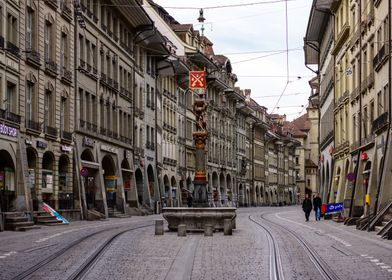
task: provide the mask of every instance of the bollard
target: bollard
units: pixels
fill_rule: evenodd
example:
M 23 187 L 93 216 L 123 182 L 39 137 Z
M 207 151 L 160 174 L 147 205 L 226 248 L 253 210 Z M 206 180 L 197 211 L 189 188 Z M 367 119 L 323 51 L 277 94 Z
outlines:
M 164 233 L 163 224 L 163 220 L 156 220 L 155 223 L 155 235 L 163 235 Z
M 186 236 L 186 234 L 187 228 L 185 224 L 179 224 L 178 227 L 178 236 Z
M 224 235 L 232 235 L 232 223 L 231 219 L 224 219 Z
M 232 222 L 232 229 L 236 229 L 236 218 L 235 218 L 231 220 Z
M 206 224 L 204 228 L 204 236 L 213 236 L 213 226 L 210 224 Z

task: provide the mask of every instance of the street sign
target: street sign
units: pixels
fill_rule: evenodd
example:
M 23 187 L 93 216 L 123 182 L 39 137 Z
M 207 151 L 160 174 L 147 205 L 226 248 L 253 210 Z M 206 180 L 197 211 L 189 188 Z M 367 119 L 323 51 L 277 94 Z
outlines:
M 333 204 L 328 204 L 326 208 L 326 213 L 340 212 L 343 211 L 343 203 L 331 203 Z
M 206 76 L 205 71 L 190 71 L 189 74 L 189 88 L 192 89 L 205 89 L 206 87 Z
M 89 174 L 88 169 L 85 167 L 83 167 L 80 171 L 80 175 L 83 177 L 87 177 Z

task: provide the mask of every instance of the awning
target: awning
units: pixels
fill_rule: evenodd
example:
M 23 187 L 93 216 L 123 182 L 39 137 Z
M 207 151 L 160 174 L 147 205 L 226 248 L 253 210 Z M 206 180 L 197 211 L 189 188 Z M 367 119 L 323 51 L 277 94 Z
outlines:
M 122 168 L 121 170 L 124 172 L 131 173 L 135 172 L 134 171 L 134 170 Z
M 170 76 L 177 75 L 188 75 L 188 74 L 190 70 L 185 63 L 180 60 L 180 58 L 179 58 L 171 56 L 167 58 L 158 62 L 157 64 L 157 68 L 158 72 L 161 76 L 170 75 Z
M 193 53 L 188 55 L 188 57 L 191 61 L 200 66 L 203 68 L 214 69 L 218 69 L 214 62 L 207 57 L 207 56 L 200 52 L 196 52 L 198 53 Z

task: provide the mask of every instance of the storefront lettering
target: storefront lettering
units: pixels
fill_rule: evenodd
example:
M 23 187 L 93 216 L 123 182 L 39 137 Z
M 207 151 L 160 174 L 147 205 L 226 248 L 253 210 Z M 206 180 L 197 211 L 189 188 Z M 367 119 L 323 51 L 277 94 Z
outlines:
M 39 148 L 46 149 L 48 144 L 46 142 L 38 141 L 37 140 L 36 146 L 37 144 L 37 148 Z
M 27 139 L 25 139 L 25 144 L 28 145 L 32 145 L 32 141 Z
M 71 152 L 72 151 L 72 147 L 64 145 L 61 147 L 61 150 L 64 152 Z
M 95 144 L 95 140 L 92 139 L 87 137 L 85 137 L 84 136 L 83 141 L 84 146 L 88 146 L 94 148 Z
M 101 145 L 101 150 L 116 154 L 117 154 L 117 149 L 106 145 Z
M 5 136 L 17 137 L 17 129 L 12 127 L 10 127 L 4 124 L 0 124 L 0 134 L 7 135 Z

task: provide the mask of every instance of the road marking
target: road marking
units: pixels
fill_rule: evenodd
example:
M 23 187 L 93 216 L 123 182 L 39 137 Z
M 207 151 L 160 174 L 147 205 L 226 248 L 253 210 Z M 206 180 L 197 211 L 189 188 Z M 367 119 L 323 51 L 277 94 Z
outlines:
M 386 266 L 381 266 L 381 268 L 385 269 L 389 269 L 392 267 L 388 265 L 384 265 Z
M 361 254 L 362 257 L 366 257 L 368 255 L 366 254 Z
M 6 256 L 2 256 L 4 255 L 0 256 L 1 259 L 6 258 Z
M 2 253 L 4 254 L 0 255 L 0 259 L 4 259 L 12 255 L 12 254 L 16 254 L 18 252 L 14 251 L 9 251 L 11 252 Z
M 323 231 L 310 226 L 305 225 L 301 223 L 296 222 L 289 219 L 283 218 L 278 214 L 280 213 L 276 213 L 275 215 L 278 219 L 285 220 L 285 221 L 299 225 L 302 227 L 305 227 L 309 229 L 314 231 L 319 234 L 323 234 L 325 232 Z M 351 247 L 352 245 L 349 243 L 340 238 L 335 236 L 331 234 L 325 234 L 328 236 L 338 242 L 342 244 L 347 247 Z
M 386 271 L 391 272 L 392 272 L 392 269 L 389 269 Z
M 379 260 L 377 259 L 372 259 L 369 261 L 374 262 L 379 262 Z

